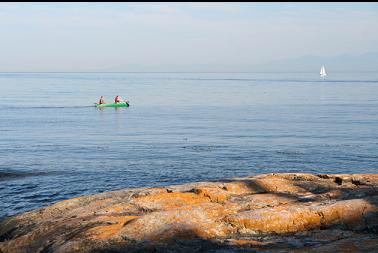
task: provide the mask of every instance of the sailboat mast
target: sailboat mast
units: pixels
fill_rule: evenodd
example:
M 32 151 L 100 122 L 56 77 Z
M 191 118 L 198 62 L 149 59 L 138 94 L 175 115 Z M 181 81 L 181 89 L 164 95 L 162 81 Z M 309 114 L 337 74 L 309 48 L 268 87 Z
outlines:
M 323 67 L 322 65 L 320 72 L 321 77 L 322 76 L 326 76 L 327 75 L 325 69 L 324 65 Z

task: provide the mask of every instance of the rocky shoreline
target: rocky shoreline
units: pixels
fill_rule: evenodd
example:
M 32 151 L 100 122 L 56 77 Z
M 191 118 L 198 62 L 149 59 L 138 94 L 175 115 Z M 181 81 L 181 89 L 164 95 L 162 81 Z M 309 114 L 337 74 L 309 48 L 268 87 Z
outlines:
M 156 188 L 127 189 L 76 198 L 59 202 L 50 206 L 8 218 L 0 222 L 0 253 L 37 252 L 43 253 L 54 252 L 224 252 L 372 252 L 378 250 L 378 174 L 321 174 L 282 173 L 278 174 L 264 174 L 250 177 L 226 179 L 213 182 L 203 182 Z

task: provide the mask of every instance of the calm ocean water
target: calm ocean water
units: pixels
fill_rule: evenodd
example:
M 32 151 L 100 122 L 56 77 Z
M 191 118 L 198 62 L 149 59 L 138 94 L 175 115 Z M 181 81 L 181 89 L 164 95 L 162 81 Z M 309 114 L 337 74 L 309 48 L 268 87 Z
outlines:
M 332 73 L 323 80 L 315 73 L 0 73 L 1 98 L 0 104 L 0 219 L 12 215 L 78 196 L 132 187 L 151 187 L 273 172 L 352 173 L 378 173 L 378 73 Z M 102 94 L 109 102 L 118 94 L 130 100 L 130 108 L 107 108 L 100 110 L 92 106 Z

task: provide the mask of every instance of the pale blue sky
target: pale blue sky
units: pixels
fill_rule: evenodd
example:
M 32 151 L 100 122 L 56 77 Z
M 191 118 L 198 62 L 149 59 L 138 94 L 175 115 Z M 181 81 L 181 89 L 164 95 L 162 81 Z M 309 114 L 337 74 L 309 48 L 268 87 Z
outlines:
M 378 3 L 0 3 L 0 71 L 175 71 L 179 69 L 190 71 L 191 66 L 229 65 L 232 71 L 237 71 L 238 66 L 263 64 L 272 61 L 300 57 L 305 55 L 328 56 L 343 54 L 361 54 L 369 52 L 378 52 Z

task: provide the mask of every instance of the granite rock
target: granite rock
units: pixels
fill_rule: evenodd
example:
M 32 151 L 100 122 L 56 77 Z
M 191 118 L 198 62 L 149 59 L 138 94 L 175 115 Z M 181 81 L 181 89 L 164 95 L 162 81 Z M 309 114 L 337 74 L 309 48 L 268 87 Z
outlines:
M 378 249 L 378 174 L 334 174 L 274 173 L 241 178 L 226 179 L 215 182 L 203 182 L 157 188 L 127 189 L 65 200 L 50 206 L 7 218 L 0 222 L 0 253 L 97 252 L 272 252 L 369 252 Z

